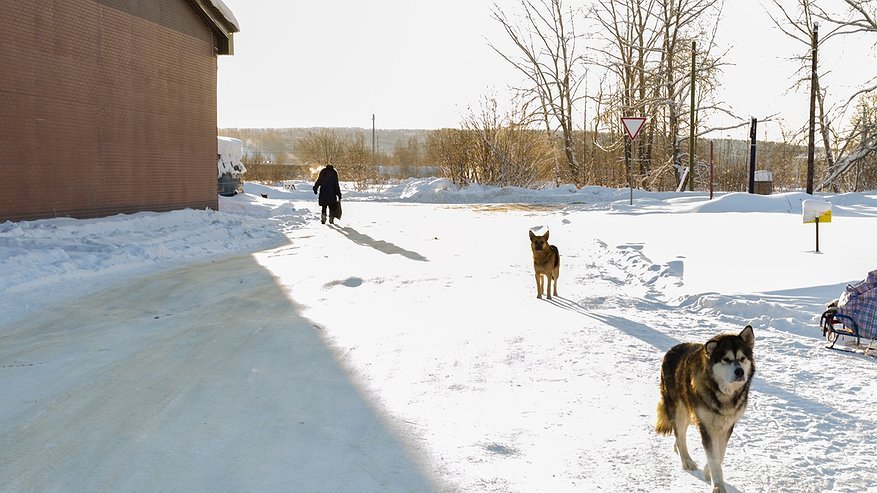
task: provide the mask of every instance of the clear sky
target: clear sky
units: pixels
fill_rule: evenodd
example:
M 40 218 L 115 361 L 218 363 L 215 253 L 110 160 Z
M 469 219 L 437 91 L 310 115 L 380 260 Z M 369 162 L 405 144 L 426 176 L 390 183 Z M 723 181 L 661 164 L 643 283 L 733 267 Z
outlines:
M 507 36 L 490 16 L 491 0 L 378 0 L 366 2 L 360 0 L 296 2 L 272 0 L 223 0 L 240 22 L 241 32 L 235 35 L 235 55 L 219 57 L 218 120 L 219 127 L 371 127 L 371 114 L 375 114 L 378 128 L 425 128 L 458 127 L 469 105 L 477 106 L 480 97 L 494 92 L 502 96 L 520 78 L 488 45 L 488 40 L 499 46 L 508 46 Z M 803 48 L 774 28 L 759 0 L 727 0 L 720 26 L 721 44 L 729 49 L 720 95 L 742 117 L 782 114 L 787 128 L 796 128 L 806 121 L 808 98 L 805 87 L 801 93 L 786 92 L 795 76 L 795 64 L 788 59 Z M 874 44 L 863 45 L 851 40 L 835 41 L 823 48 L 820 69 L 836 102 L 870 74 L 877 75 Z M 779 139 L 779 124 L 759 124 L 759 138 Z M 519 0 L 497 0 L 497 4 L 511 14 L 520 11 Z M 734 138 L 747 138 L 748 128 L 723 133 Z

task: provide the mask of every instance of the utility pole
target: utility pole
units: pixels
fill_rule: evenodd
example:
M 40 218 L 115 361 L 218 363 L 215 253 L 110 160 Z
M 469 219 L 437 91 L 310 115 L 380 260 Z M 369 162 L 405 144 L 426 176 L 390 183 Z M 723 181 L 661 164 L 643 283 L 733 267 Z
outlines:
M 376 147 L 375 116 L 373 113 L 372 118 L 372 165 L 373 169 L 376 169 Z
M 587 101 L 585 101 L 584 106 L 583 112 L 582 143 L 583 152 L 582 153 L 582 162 L 580 166 L 581 174 L 580 172 L 582 184 L 585 182 L 585 169 L 587 158 L 587 127 L 588 122 L 587 119 Z M 585 94 L 587 94 L 587 78 L 585 81 Z
M 753 194 L 755 185 L 756 151 L 757 123 L 757 119 L 753 116 L 751 120 L 750 139 L 751 143 L 750 150 L 750 157 L 749 176 L 748 193 Z
M 695 146 L 695 68 L 696 46 L 696 42 L 692 40 L 691 51 L 691 71 L 690 94 L 690 124 L 689 147 L 689 171 L 688 175 L 689 185 L 689 191 L 694 191 L 694 168 Z
M 811 82 L 810 101 L 808 149 L 806 193 L 812 195 L 813 191 L 815 148 L 815 109 L 817 85 L 817 56 L 818 34 L 818 24 L 814 24 L 811 43 Z

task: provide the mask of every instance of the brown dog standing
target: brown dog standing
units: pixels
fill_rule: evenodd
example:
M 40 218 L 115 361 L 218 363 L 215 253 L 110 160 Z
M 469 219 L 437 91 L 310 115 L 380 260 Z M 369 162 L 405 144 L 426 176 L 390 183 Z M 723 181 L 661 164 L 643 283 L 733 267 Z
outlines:
M 553 284 L 553 295 L 558 296 L 556 284 L 559 276 L 560 260 L 559 252 L 556 246 L 548 244 L 549 230 L 540 236 L 536 235 L 531 229 L 529 233 L 533 258 L 537 292 L 537 298 L 541 299 L 543 288 L 543 275 L 547 284 L 545 291 L 548 299 L 552 299 L 552 282 Z

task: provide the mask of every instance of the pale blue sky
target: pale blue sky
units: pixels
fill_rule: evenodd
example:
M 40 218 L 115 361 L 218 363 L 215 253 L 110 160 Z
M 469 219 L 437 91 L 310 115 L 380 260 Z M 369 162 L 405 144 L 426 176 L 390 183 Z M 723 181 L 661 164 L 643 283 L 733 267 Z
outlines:
M 458 127 L 468 105 L 477 105 L 480 97 L 494 90 L 504 95 L 508 86 L 517 81 L 517 75 L 487 44 L 486 38 L 499 45 L 508 42 L 500 26 L 490 16 L 491 0 L 404 0 L 292 2 L 273 0 L 223 0 L 240 22 L 241 32 L 235 35 L 235 55 L 219 59 L 218 111 L 219 127 L 253 127 L 370 126 L 373 112 L 379 128 L 427 128 Z M 770 23 L 759 0 L 727 0 L 720 30 L 721 41 L 731 49 L 726 60 L 734 64 L 725 68 L 721 98 L 743 117 L 782 113 L 788 127 L 798 127 L 806 120 L 807 93 L 785 94 L 794 75 L 794 64 L 786 59 L 801 48 L 779 32 Z M 836 100 L 847 94 L 869 74 L 877 74 L 873 43 L 864 46 L 849 40 L 835 42 L 823 48 L 821 71 Z M 779 139 L 778 123 L 759 125 L 759 138 Z M 519 9 L 517 0 L 498 0 L 506 9 Z M 735 138 L 747 138 L 748 128 L 725 133 Z

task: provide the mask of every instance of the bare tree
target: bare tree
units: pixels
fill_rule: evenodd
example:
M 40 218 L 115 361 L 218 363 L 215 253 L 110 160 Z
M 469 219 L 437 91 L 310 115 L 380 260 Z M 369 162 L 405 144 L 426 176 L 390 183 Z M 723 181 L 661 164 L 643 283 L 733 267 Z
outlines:
M 873 107 L 874 100 L 871 96 L 877 92 L 877 73 L 867 82 L 842 105 L 839 112 L 846 111 L 847 107 L 859 97 L 859 114 L 853 121 L 851 127 L 844 137 L 835 162 L 828 163 L 826 178 L 817 186 L 820 190 L 836 186 L 838 180 L 846 173 L 859 165 L 859 169 L 877 153 L 877 138 L 873 133 L 873 125 L 869 123 L 867 108 Z M 814 16 L 829 23 L 833 28 L 832 33 L 838 35 L 877 35 L 877 0 L 842 0 L 847 9 L 842 12 L 831 12 L 814 5 Z M 858 177 L 864 174 L 860 171 L 854 181 L 854 189 L 858 189 Z
M 322 129 L 309 130 L 305 136 L 298 140 L 296 147 L 296 154 L 306 163 L 312 163 L 324 166 L 328 164 L 336 164 L 341 162 L 344 158 L 346 143 L 333 129 L 321 128 Z
M 554 160 L 554 147 L 551 139 L 546 137 L 545 133 L 534 130 L 531 124 L 532 112 L 528 111 L 526 104 L 512 104 L 511 113 L 500 114 L 496 97 L 483 97 L 479 112 L 471 112 L 462 125 L 471 132 L 472 141 L 470 157 L 474 158 L 472 165 L 476 166 L 481 183 L 503 186 L 517 186 L 526 187 L 532 185 L 537 179 L 545 177 L 543 170 L 550 167 Z
M 458 184 L 478 183 L 500 186 L 515 186 L 526 187 L 548 178 L 554 167 L 556 148 L 555 141 L 542 130 L 532 125 L 533 112 L 528 111 L 527 106 L 514 101 L 509 112 L 501 112 L 496 97 L 484 96 L 477 111 L 470 109 L 462 124 L 462 129 L 443 129 L 431 132 L 427 140 L 426 149 L 428 157 L 440 166 L 444 176 Z
M 688 139 L 683 134 L 691 114 L 689 109 L 692 41 L 698 40 L 696 75 L 696 110 L 701 117 L 717 111 L 731 116 L 738 121 L 731 128 L 746 124 L 744 120 L 736 116 L 715 98 L 722 55 L 714 55 L 716 34 L 722 6 L 722 0 L 597 0 L 591 15 L 598 24 L 599 31 L 605 33 L 605 48 L 600 49 L 601 64 L 617 78 L 617 92 L 609 94 L 605 104 L 610 107 L 611 121 L 618 126 L 619 117 L 635 115 L 648 116 L 651 120 L 646 134 L 638 138 L 638 146 L 631 150 L 632 159 L 638 163 L 640 185 L 658 186 L 664 176 L 672 172 L 677 185 L 680 177 L 675 171 L 681 169 L 683 154 L 681 144 Z M 694 133 L 698 135 L 717 129 L 700 129 Z M 658 158 L 654 157 L 656 152 L 664 153 Z
M 851 170 L 858 169 L 858 171 L 847 188 L 859 192 L 867 182 L 871 186 L 877 184 L 873 181 L 863 179 L 866 173 L 865 165 L 870 164 L 872 173 L 877 172 L 877 96 L 867 97 L 863 95 L 860 99 L 859 109 L 852 119 L 852 126 L 847 139 L 839 152 L 839 158 L 834 167 L 827 170 L 826 177 L 817 188 L 823 190 L 830 187 L 837 188 L 838 181 Z
M 817 13 L 821 11 L 816 4 L 816 0 L 797 0 L 797 10 L 792 12 L 777 0 L 771 0 L 781 16 L 779 20 L 773 13 L 767 12 L 774 24 L 784 33 L 804 46 L 802 54 L 793 58 L 799 61 L 799 73 L 802 74 L 791 87 L 797 90 L 802 86 L 812 84 L 811 90 L 816 95 L 817 111 L 816 119 L 820 129 L 819 134 L 822 140 L 824 159 L 826 169 L 833 169 L 835 159 L 831 137 L 831 129 L 825 103 L 828 88 L 822 85 L 818 70 L 812 72 L 813 57 L 817 55 L 813 47 L 813 42 L 817 25 Z M 836 29 L 822 35 L 818 41 L 817 49 L 840 31 Z M 808 187 L 812 184 L 808 180 Z
M 463 186 L 478 180 L 474 170 L 469 167 L 471 138 L 469 131 L 461 129 L 438 129 L 429 134 L 426 145 L 427 156 L 440 167 L 443 175 L 457 185 Z
M 815 6 L 814 13 L 818 18 L 825 20 L 840 28 L 840 34 L 877 33 L 877 1 L 873 0 L 842 0 L 847 7 L 846 12 L 840 13 L 831 13 L 820 7 Z
M 574 21 L 575 11 L 565 8 L 563 0 L 520 0 L 521 11 L 518 22 L 508 17 L 495 3 L 493 7 L 493 18 L 501 24 L 517 50 L 513 53 L 505 53 L 493 44 L 489 45 L 524 76 L 529 86 L 520 88 L 531 100 L 536 102 L 538 114 L 547 133 L 552 136 L 558 134 L 563 143 L 563 150 L 566 162 L 564 177 L 575 180 L 580 180 L 580 166 L 575 151 L 573 115 L 575 105 L 580 99 L 578 93 L 585 69 L 582 58 L 576 53 L 576 41 L 578 37 L 575 31 Z
M 653 11 L 656 4 L 654 0 L 629 0 L 625 1 L 599 0 L 591 13 L 606 34 L 609 47 L 600 51 L 604 59 L 604 67 L 614 74 L 617 80 L 617 91 L 607 104 L 614 109 L 615 118 L 651 114 L 648 99 L 652 96 L 646 81 L 652 75 L 646 72 L 651 70 L 650 63 L 657 51 L 656 47 L 659 42 L 659 31 L 656 17 Z M 646 175 L 650 165 L 654 130 L 650 129 L 649 134 L 639 141 L 638 153 L 625 147 L 625 161 L 632 159 L 639 164 L 639 173 L 641 177 Z M 625 168 L 629 173 L 629 167 L 625 164 Z
M 337 162 L 337 164 L 342 164 L 346 180 L 353 181 L 360 190 L 365 189 L 369 184 L 377 181 L 378 176 L 377 169 L 371 164 L 372 160 L 372 152 L 371 145 L 366 143 L 365 133 L 361 130 L 357 130 L 351 139 L 345 143 L 343 155 L 343 159 Z
M 832 107 L 827 107 L 828 89 L 821 81 L 821 74 L 817 72 L 813 80 L 818 106 L 817 116 L 824 153 L 825 177 L 816 188 L 822 190 L 832 187 L 837 188 L 838 181 L 842 176 L 877 150 L 877 145 L 871 137 L 869 126 L 861 120 L 843 131 L 832 128 L 830 121 L 843 121 L 842 115 L 849 114 L 851 105 L 858 96 L 861 104 L 866 104 L 868 95 L 877 91 L 877 77 L 873 78 L 847 100 Z M 877 3 L 873 0 L 842 0 L 846 8 L 843 12 L 827 10 L 818 0 L 798 0 L 795 11 L 787 8 L 777 0 L 771 0 L 778 14 L 771 19 L 784 33 L 808 47 L 807 54 L 797 57 L 802 63 L 802 69 L 811 63 L 810 44 L 818 21 L 824 21 L 829 27 L 819 38 L 819 48 L 834 37 L 867 34 L 877 34 Z M 811 78 L 809 73 L 797 81 L 795 88 Z

